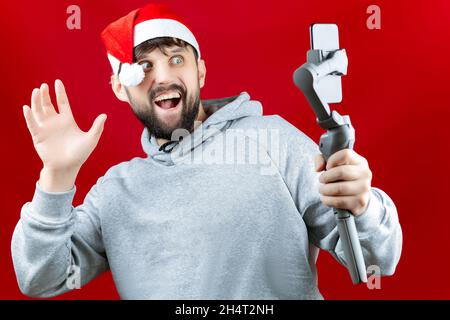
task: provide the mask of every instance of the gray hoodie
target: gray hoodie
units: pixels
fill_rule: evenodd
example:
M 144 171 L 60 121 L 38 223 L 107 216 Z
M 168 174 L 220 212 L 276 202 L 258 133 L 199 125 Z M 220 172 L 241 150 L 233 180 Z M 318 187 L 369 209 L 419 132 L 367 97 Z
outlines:
M 319 153 L 318 146 L 302 132 L 279 116 L 262 116 L 262 105 L 244 92 L 237 97 L 202 102 L 209 116 L 200 126 L 171 148 L 161 151 L 154 138 L 144 129 L 141 140 L 147 158 L 137 157 L 112 167 L 97 182 L 88 193 L 83 203 L 73 208 L 72 202 L 76 189 L 57 193 L 44 192 L 37 182 L 33 201 L 24 204 L 12 240 L 12 256 L 19 287 L 24 294 L 37 297 L 48 297 L 58 295 L 76 287 L 77 278 L 83 285 L 109 269 L 122 299 L 323 299 L 317 287 L 316 260 L 319 248 L 329 252 L 344 266 L 345 262 L 332 210 L 321 203 L 318 190 L 320 173 L 315 172 L 313 157 Z M 384 276 L 393 274 L 401 254 L 402 233 L 394 203 L 382 190 L 372 187 L 369 205 L 365 213 L 355 219 L 367 266 L 377 265 Z

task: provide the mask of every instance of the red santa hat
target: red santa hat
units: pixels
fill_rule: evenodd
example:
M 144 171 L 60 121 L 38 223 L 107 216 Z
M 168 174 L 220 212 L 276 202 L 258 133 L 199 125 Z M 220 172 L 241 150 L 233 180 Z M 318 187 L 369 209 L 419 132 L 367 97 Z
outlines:
M 199 46 L 193 34 L 182 20 L 167 7 L 160 4 L 150 4 L 146 6 L 132 11 L 125 16 L 113 22 L 106 27 L 101 34 L 102 39 L 107 51 L 107 55 L 113 69 L 113 73 L 119 76 L 119 80 L 122 85 L 129 86 L 137 86 L 143 81 L 145 74 L 142 66 L 133 62 L 133 48 L 148 40 L 160 37 L 172 37 L 180 39 L 193 46 L 197 53 L 198 59 L 200 59 L 200 53 Z

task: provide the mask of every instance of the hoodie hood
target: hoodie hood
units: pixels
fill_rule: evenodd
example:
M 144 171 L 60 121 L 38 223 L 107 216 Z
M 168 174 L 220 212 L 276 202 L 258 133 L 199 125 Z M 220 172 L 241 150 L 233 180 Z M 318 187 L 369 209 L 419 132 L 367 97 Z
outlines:
M 170 145 L 170 152 L 161 150 L 155 137 L 149 134 L 147 128 L 144 128 L 141 138 L 141 142 L 143 149 L 148 156 L 148 158 L 168 166 L 176 164 L 179 160 L 191 152 L 206 140 L 224 131 L 231 126 L 232 122 L 238 119 L 251 116 L 262 116 L 262 106 L 260 102 L 250 100 L 249 93 L 243 92 L 240 95 L 226 98 L 207 100 L 202 100 L 202 105 L 208 117 L 205 121 L 198 126 L 194 131 L 187 135 L 179 142 L 174 142 L 174 145 Z

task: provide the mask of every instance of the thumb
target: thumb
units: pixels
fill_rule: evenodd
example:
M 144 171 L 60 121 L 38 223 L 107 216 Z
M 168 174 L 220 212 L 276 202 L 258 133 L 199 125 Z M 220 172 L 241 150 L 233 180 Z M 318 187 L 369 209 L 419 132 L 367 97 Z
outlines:
M 326 162 L 322 154 L 317 154 L 314 159 L 315 167 L 316 172 L 319 172 L 324 170 L 326 165 Z
M 106 114 L 102 114 L 98 116 L 97 117 L 94 121 L 93 125 L 91 127 L 88 132 L 89 135 L 94 136 L 99 138 L 102 132 L 103 132 L 104 124 L 107 118 L 107 116 Z

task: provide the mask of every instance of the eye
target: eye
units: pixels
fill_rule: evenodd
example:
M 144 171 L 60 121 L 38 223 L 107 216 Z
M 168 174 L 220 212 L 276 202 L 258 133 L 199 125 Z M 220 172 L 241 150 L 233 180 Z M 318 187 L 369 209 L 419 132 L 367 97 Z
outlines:
M 177 65 L 181 64 L 184 61 L 182 56 L 175 56 L 171 58 L 171 63 Z
M 139 65 L 142 65 L 143 67 L 144 72 L 146 72 L 150 70 L 152 66 L 150 62 L 146 61 L 141 61 L 143 62 L 139 62 Z

